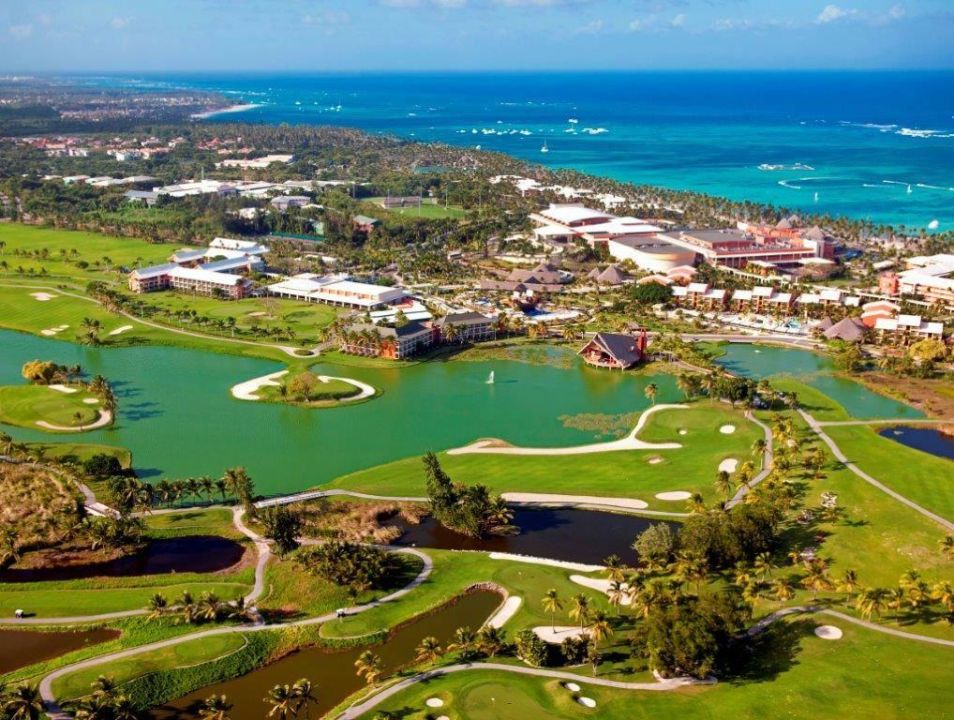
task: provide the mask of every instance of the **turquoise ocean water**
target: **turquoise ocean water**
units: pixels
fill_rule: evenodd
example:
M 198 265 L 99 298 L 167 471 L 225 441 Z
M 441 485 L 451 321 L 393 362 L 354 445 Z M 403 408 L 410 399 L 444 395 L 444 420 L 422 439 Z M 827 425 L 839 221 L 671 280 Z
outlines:
M 160 89 L 179 87 L 213 90 L 260 107 L 217 117 L 209 121 L 331 124 L 505 152 L 554 167 L 566 167 L 623 180 L 770 203 L 795 210 L 811 210 L 915 228 L 951 230 L 954 215 L 954 71 L 921 72 L 701 72 L 318 74 L 204 74 L 86 78 L 86 82 Z

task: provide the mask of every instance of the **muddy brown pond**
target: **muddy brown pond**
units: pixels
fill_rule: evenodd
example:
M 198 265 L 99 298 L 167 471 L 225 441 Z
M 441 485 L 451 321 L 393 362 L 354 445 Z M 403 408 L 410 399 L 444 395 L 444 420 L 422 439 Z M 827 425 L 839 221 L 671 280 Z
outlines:
M 244 553 L 244 547 L 236 541 L 218 536 L 187 536 L 152 540 L 136 552 L 105 562 L 35 568 L 10 568 L 0 571 L 0 581 L 9 583 L 80 579 L 95 577 L 112 577 L 191 572 L 196 573 L 208 573 L 226 569 L 240 561 Z
M 105 642 L 117 638 L 121 634 L 118 630 L 97 629 L 86 631 L 62 631 L 52 632 L 17 630 L 0 630 L 0 676 L 22 667 L 53 658 L 81 648 Z
M 269 706 L 262 700 L 275 684 L 289 684 L 300 678 L 310 679 L 317 701 L 310 706 L 311 718 L 319 717 L 350 695 L 364 686 L 364 681 L 355 674 L 354 662 L 369 646 L 338 650 L 314 647 L 300 650 L 273 663 L 232 680 L 203 688 L 151 711 L 155 720 L 174 720 L 197 717 L 203 700 L 214 694 L 224 694 L 234 706 L 228 716 L 234 720 L 260 720 L 268 714 Z M 381 658 L 384 678 L 413 662 L 417 646 L 424 637 L 435 636 L 445 648 L 457 628 L 466 626 L 476 631 L 502 602 L 501 595 L 490 591 L 482 590 L 462 596 L 454 602 L 393 631 L 386 642 L 373 647 L 373 651 Z

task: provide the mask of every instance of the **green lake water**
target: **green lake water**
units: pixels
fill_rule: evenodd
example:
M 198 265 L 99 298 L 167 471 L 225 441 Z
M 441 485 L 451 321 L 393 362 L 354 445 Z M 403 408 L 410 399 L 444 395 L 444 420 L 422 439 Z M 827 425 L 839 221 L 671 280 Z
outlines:
M 234 384 L 282 369 L 280 363 L 171 347 L 89 348 L 67 342 L 0 330 L 0 385 L 21 383 L 20 366 L 30 359 L 47 359 L 66 364 L 80 364 L 88 375 L 103 374 L 113 384 L 119 400 L 119 418 L 112 428 L 75 435 L 55 435 L 19 428 L 4 428 L 17 439 L 54 441 L 61 439 L 117 445 L 132 450 L 136 471 L 144 478 L 220 475 L 228 467 L 245 465 L 262 494 L 288 493 L 321 484 L 344 474 L 402 458 L 459 446 L 479 438 L 494 437 L 525 446 L 565 446 L 594 441 L 595 433 L 564 427 L 561 415 L 638 412 L 650 405 L 642 392 L 650 381 L 658 385 L 657 403 L 681 401 L 672 376 L 612 373 L 585 367 L 574 358 L 569 368 L 509 361 L 434 361 L 413 366 L 373 369 L 318 364 L 317 372 L 366 380 L 384 393 L 366 403 L 319 410 L 235 400 L 228 391 Z M 856 417 L 915 417 L 919 413 L 854 383 L 827 376 L 826 358 L 802 351 L 731 344 L 723 361 L 733 370 L 756 375 L 786 372 L 801 376 L 845 406 Z M 494 370 L 496 383 L 485 382 Z
M 567 369 L 510 361 L 441 361 L 391 369 L 363 369 L 334 365 L 318 365 L 317 372 L 364 380 L 383 390 L 383 395 L 365 403 L 320 410 L 236 400 L 228 392 L 234 384 L 282 369 L 279 363 L 170 347 L 94 348 L 0 330 L 0 385 L 23 383 L 19 370 L 25 361 L 39 358 L 80 365 L 88 375 L 102 374 L 113 384 L 119 400 L 119 417 L 113 428 L 76 435 L 55 435 L 18 428 L 6 428 L 16 439 L 48 440 L 64 439 L 112 444 L 132 449 L 136 470 L 144 478 L 220 475 L 227 467 L 244 465 L 263 494 L 285 493 L 311 487 L 350 472 L 410 456 L 459 446 L 483 437 L 497 437 L 520 445 L 563 446 L 593 441 L 595 434 L 564 427 L 560 415 L 637 412 L 649 406 L 642 389 L 652 381 L 658 385 L 657 403 L 681 399 L 671 376 L 639 376 L 585 368 L 575 361 Z M 493 385 L 485 383 L 492 369 L 497 379 Z
M 724 346 L 725 355 L 715 360 L 727 369 L 739 375 L 754 377 L 790 376 L 820 391 L 844 407 L 850 416 L 857 419 L 902 418 L 911 419 L 925 417 L 920 411 L 897 400 L 875 393 L 859 383 L 847 379 L 834 376 L 834 365 L 829 357 L 813 352 L 771 346 L 731 343 Z

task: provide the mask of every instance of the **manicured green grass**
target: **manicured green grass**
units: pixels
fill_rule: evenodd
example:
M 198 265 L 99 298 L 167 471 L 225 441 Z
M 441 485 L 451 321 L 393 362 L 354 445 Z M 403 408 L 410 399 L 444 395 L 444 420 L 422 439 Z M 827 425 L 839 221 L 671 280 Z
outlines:
M 650 417 L 639 438 L 653 442 L 676 442 L 684 445 L 681 449 L 665 450 L 625 451 L 558 456 L 528 456 L 493 454 L 440 455 L 442 466 L 455 481 L 486 484 L 494 491 L 548 492 L 637 498 L 646 501 L 652 509 L 683 512 L 683 504 L 656 500 L 654 496 L 658 492 L 682 490 L 701 493 L 708 501 L 716 498 L 714 483 L 721 460 L 734 457 L 741 463 L 751 458 L 751 446 L 762 434 L 759 428 L 744 418 L 742 412 L 722 404 L 706 402 L 692 405 L 689 409 L 664 410 Z M 383 495 L 424 495 L 424 476 L 420 458 L 413 457 L 347 475 L 334 481 L 331 486 Z M 718 431 L 723 425 L 734 425 L 736 429 L 730 436 Z M 649 458 L 663 457 L 659 464 L 649 464 Z M 680 436 L 679 429 L 688 431 Z
M 240 633 L 228 633 L 186 642 L 113 662 L 106 666 L 99 666 L 69 674 L 54 682 L 53 689 L 57 697 L 63 699 L 74 699 L 86 695 L 89 691 L 91 683 L 105 671 L 113 681 L 121 685 L 144 675 L 173 667 L 187 666 L 210 661 L 241 649 L 246 644 L 246 638 Z
M 420 207 L 393 208 L 385 210 L 379 205 L 387 198 L 381 197 L 368 199 L 377 205 L 376 211 L 379 215 L 386 214 L 401 215 L 409 217 L 419 217 L 429 219 L 458 218 L 466 217 L 466 210 L 459 206 L 449 205 L 445 208 L 443 204 L 439 204 L 425 199 Z
M 851 419 L 846 409 L 827 395 L 811 386 L 789 377 L 772 377 L 771 382 L 772 387 L 779 391 L 786 392 L 793 392 L 797 394 L 798 405 L 804 410 L 820 421 L 838 421 Z
M 45 269 L 48 278 L 67 279 L 84 284 L 92 280 L 124 281 L 124 275 L 118 270 L 122 266 L 132 267 L 162 263 L 177 249 L 173 245 L 151 244 L 139 239 L 116 237 L 95 233 L 11 224 L 0 224 L 0 239 L 5 245 L 0 252 L 0 277 L 27 279 L 39 279 L 40 272 Z M 37 257 L 31 253 L 45 251 L 49 254 L 45 257 Z M 16 272 L 22 266 L 24 273 Z M 82 261 L 87 267 L 79 267 Z M 1 265 L 5 261 L 8 267 Z
M 850 460 L 856 464 L 864 471 L 903 495 L 946 518 L 954 518 L 954 483 L 950 482 L 954 474 L 954 462 L 908 447 L 877 433 L 886 426 L 831 426 L 823 428 Z
M 324 382 L 320 382 L 316 385 L 315 390 L 307 400 L 300 400 L 289 395 L 281 396 L 278 386 L 266 386 L 257 391 L 256 395 L 263 401 L 291 404 L 306 407 L 324 407 L 337 404 L 337 401 L 349 398 L 359 394 L 362 390 L 353 384 L 335 379 Z M 289 376 L 285 376 L 281 381 L 289 383 Z
M 845 637 L 836 643 L 814 637 L 813 627 L 829 620 L 820 618 L 785 621 L 768 632 L 751 661 L 737 677 L 727 679 L 713 687 L 670 692 L 624 691 L 583 684 L 580 694 L 597 700 L 597 708 L 588 711 L 558 681 L 490 671 L 463 672 L 417 685 L 387 701 L 363 717 L 368 720 L 383 709 L 407 720 L 423 720 L 433 715 L 425 706 L 425 699 L 436 696 L 446 700 L 441 711 L 451 717 L 472 720 L 501 720 L 606 718 L 610 720 L 700 718 L 719 720 L 778 718 L 813 720 L 820 718 L 852 719 L 862 717 L 890 720 L 950 717 L 949 688 L 950 649 L 895 638 L 840 622 Z
M 90 424 L 100 417 L 98 406 L 101 400 L 81 386 L 72 386 L 75 392 L 65 393 L 44 385 L 0 386 L 0 423 L 37 429 L 39 420 L 62 427 L 77 427 Z M 96 404 L 86 404 L 84 400 L 95 400 Z M 57 431 L 40 427 L 52 433 Z
M 60 442 L 42 443 L 36 442 L 27 444 L 32 450 L 40 450 L 44 458 L 51 459 L 58 459 L 68 456 L 74 457 L 80 461 L 86 460 L 97 454 L 103 454 L 117 457 L 124 468 L 130 467 L 132 463 L 132 455 L 130 451 L 124 448 L 92 443 L 80 443 Z

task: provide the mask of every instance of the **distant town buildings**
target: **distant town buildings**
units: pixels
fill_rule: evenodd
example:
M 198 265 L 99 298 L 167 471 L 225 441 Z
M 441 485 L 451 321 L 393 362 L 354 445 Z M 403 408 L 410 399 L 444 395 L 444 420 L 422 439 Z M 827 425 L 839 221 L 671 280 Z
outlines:
M 169 289 L 173 289 L 230 299 L 239 299 L 251 293 L 252 284 L 245 276 L 265 270 L 265 264 L 261 256 L 269 252 L 269 248 L 253 241 L 217 237 L 205 248 L 184 248 L 173 253 L 167 263 L 133 270 L 128 277 L 129 288 L 135 293 L 145 293 Z
M 295 156 L 291 154 L 271 154 L 257 158 L 231 158 L 215 163 L 216 168 L 263 169 L 274 163 L 286 164 L 291 163 Z
M 906 269 L 899 272 L 885 272 L 879 278 L 879 290 L 885 294 L 918 297 L 929 303 L 938 303 L 948 307 L 954 307 L 954 254 L 939 254 L 930 256 L 916 256 L 905 260 Z

